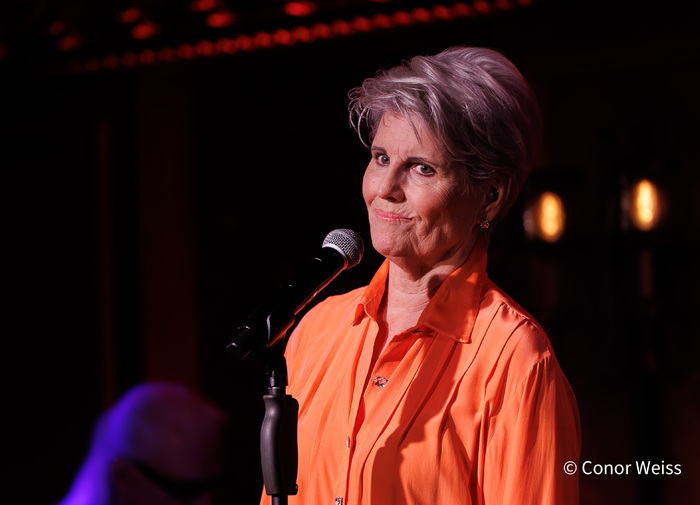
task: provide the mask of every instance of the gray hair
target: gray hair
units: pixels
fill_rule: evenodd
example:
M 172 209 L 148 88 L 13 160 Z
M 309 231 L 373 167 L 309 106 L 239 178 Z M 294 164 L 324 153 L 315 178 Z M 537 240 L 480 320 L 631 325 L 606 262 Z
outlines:
M 362 85 L 349 91 L 350 120 L 363 142 L 363 123 L 367 125 L 369 141 L 373 139 L 382 116 L 387 112 L 401 115 L 412 123 L 414 117 L 424 124 L 432 138 L 443 151 L 444 161 L 452 166 L 464 166 L 472 182 L 484 181 L 494 176 L 505 176 L 510 182 L 501 216 L 506 212 L 516 198 L 530 171 L 540 142 L 542 129 L 540 111 L 534 94 L 528 83 L 513 63 L 500 53 L 491 49 L 459 46 L 450 48 L 434 56 L 417 56 L 391 69 L 380 71 L 375 77 L 365 79 Z

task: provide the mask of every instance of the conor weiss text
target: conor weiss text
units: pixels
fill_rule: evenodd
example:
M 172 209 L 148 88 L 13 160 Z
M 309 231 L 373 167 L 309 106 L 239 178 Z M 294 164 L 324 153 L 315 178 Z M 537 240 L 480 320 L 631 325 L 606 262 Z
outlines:
M 564 472 L 569 475 L 573 475 L 578 471 L 585 475 L 593 475 L 597 476 L 606 475 L 635 475 L 658 476 L 674 476 L 681 475 L 682 469 L 680 464 L 667 463 L 662 460 L 659 464 L 651 461 L 637 461 L 633 463 L 624 463 L 610 464 L 597 463 L 590 461 L 585 461 L 579 466 L 574 461 L 569 461 L 564 464 Z

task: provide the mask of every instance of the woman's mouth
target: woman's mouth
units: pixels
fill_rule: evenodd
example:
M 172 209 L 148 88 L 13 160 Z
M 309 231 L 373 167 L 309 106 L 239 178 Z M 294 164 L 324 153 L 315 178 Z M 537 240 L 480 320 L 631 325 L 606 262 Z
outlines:
M 383 221 L 393 222 L 404 221 L 410 219 L 403 215 L 391 212 L 383 211 L 375 208 L 375 214 L 377 218 Z

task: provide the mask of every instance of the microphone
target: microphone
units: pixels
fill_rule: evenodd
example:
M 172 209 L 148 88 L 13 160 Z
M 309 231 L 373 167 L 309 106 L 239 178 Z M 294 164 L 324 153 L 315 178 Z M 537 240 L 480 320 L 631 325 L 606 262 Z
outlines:
M 245 323 L 237 328 L 236 335 L 226 348 L 228 352 L 241 359 L 252 351 L 259 352 L 270 348 L 280 340 L 294 323 L 296 314 L 302 309 L 343 270 L 354 267 L 361 261 L 364 251 L 364 244 L 360 235 L 351 229 L 337 229 L 328 233 L 319 252 L 307 261 L 298 274 L 270 300 L 249 316 Z

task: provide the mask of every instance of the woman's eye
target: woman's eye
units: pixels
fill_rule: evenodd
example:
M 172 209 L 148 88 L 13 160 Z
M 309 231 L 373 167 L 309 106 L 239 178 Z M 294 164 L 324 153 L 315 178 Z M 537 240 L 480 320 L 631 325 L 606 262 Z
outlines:
M 390 161 L 388 155 L 381 153 L 375 154 L 375 158 L 378 163 L 382 165 L 388 165 Z
M 414 168 L 417 173 L 427 176 L 435 174 L 435 170 L 431 167 L 427 165 L 420 163 L 421 164 L 416 164 Z

